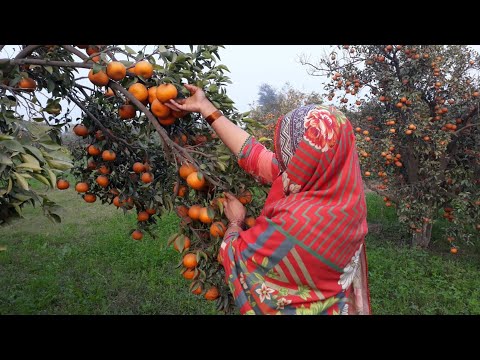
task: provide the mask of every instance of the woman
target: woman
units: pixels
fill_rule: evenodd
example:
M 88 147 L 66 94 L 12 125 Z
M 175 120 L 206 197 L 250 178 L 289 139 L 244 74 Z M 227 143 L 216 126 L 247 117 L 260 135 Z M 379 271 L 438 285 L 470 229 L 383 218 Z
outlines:
M 343 114 L 334 108 L 321 105 L 307 105 L 294 110 L 279 119 L 275 131 L 275 152 L 268 151 L 264 146 L 221 114 L 206 97 L 202 90 L 192 85 L 185 85 L 192 95 L 186 99 L 170 100 L 169 108 L 201 113 L 222 140 L 237 157 L 241 167 L 261 182 L 272 185 L 264 207 L 254 226 L 246 231 L 242 229 L 246 211 L 243 205 L 231 194 L 226 194 L 225 214 L 230 221 L 222 243 L 220 252 L 230 289 L 242 314 L 370 314 L 370 308 L 364 238 L 367 233 L 365 197 L 352 126 Z

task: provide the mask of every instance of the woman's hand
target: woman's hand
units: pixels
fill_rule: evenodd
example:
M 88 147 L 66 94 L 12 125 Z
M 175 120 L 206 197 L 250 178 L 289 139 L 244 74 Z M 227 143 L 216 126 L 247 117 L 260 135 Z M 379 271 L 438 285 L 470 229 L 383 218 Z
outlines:
M 243 222 L 245 218 L 246 214 L 246 209 L 240 201 L 233 195 L 229 193 L 224 193 L 227 200 L 224 207 L 224 211 L 226 216 L 230 222 Z
M 164 104 L 171 109 L 177 111 L 181 110 L 191 112 L 202 112 L 202 110 L 209 106 L 213 106 L 207 98 L 203 90 L 198 87 L 188 84 L 183 85 L 189 90 L 191 96 L 185 99 L 178 99 L 172 100 Z

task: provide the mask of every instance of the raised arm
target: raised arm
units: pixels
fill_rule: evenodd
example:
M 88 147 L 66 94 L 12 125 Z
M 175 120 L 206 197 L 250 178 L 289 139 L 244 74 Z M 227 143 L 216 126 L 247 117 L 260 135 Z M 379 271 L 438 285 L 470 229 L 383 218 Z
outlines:
M 207 99 L 202 89 L 192 85 L 186 84 L 185 87 L 190 91 L 191 95 L 188 99 L 182 99 L 170 100 L 170 102 L 165 104 L 175 111 L 182 110 L 192 112 L 199 112 L 205 118 L 206 118 L 217 110 L 213 104 Z M 249 136 L 250 135 L 223 115 L 212 123 L 212 127 L 219 137 L 232 152 L 236 155 L 239 153 L 243 145 Z
M 225 144 L 238 158 L 239 165 L 247 172 L 253 176 L 261 183 L 272 183 L 275 178 L 279 175 L 279 166 L 274 154 L 252 137 L 248 133 L 232 122 L 226 117 L 222 115 L 214 121 L 211 125 L 218 136 Z M 182 110 L 192 112 L 199 112 L 205 118 L 218 111 L 215 107 L 207 98 L 201 89 L 192 85 L 186 84 L 185 87 L 190 91 L 191 96 L 185 99 L 170 100 L 166 105 L 176 111 Z

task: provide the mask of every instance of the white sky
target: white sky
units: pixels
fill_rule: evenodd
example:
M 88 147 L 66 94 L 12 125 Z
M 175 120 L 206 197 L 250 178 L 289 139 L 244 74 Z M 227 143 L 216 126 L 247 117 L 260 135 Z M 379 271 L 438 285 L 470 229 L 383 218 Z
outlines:
M 311 57 L 312 62 L 329 49 L 329 45 L 225 45 L 225 49 L 219 49 L 220 62 L 228 67 L 231 72 L 227 74 L 233 82 L 227 86 L 227 93 L 234 102 L 237 109 L 241 112 L 249 110 L 249 105 L 257 100 L 259 86 L 263 83 L 267 83 L 278 89 L 288 82 L 296 89 L 306 92 L 316 91 L 323 94 L 323 78 L 307 75 L 307 68 L 299 63 L 299 55 L 304 54 Z M 11 46 L 6 46 L 0 56 L 11 56 L 13 52 Z M 180 50 L 188 51 L 188 45 L 179 45 Z M 480 44 L 471 46 L 480 53 Z M 140 46 L 130 46 L 139 51 Z M 153 48 L 149 46 L 147 52 Z

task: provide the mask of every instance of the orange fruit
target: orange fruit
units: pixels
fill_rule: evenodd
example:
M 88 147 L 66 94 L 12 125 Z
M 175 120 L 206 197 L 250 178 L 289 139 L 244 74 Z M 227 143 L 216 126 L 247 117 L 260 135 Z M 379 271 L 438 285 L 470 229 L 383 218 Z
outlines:
M 135 162 L 133 166 L 133 171 L 138 174 L 144 172 L 146 170 L 144 164 L 143 164 L 139 162 Z
M 213 207 L 213 208 L 218 209 L 219 207 L 219 205 L 221 202 L 224 207 L 227 201 L 227 199 L 222 197 L 218 197 L 214 199 L 213 199 L 211 203 Z
M 154 208 L 147 208 L 146 210 L 147 214 L 151 215 L 155 215 L 156 213 L 156 209 Z
M 179 170 L 179 174 L 181 178 L 186 179 L 189 175 L 197 170 L 195 166 L 189 163 L 182 164 Z
M 143 222 L 148 220 L 150 216 L 147 212 L 143 211 L 139 212 L 137 216 L 137 220 L 140 222 Z
M 101 130 L 97 130 L 95 133 L 95 136 L 96 140 L 101 141 L 105 139 L 105 136 L 104 136 L 102 131 Z
M 86 193 L 83 197 L 86 202 L 89 203 L 94 203 L 96 200 L 96 195 L 90 193 Z
M 148 91 L 146 87 L 142 84 L 140 83 L 136 83 L 132 85 L 131 85 L 128 90 L 135 98 L 141 102 L 146 101 L 148 98 Z
M 95 85 L 100 86 L 105 86 L 107 85 L 109 81 L 109 76 L 108 78 L 107 74 L 102 71 L 100 71 L 95 74 L 93 73 L 93 69 L 89 72 L 88 76 L 89 80 Z
M 110 88 L 108 88 L 105 92 L 105 97 L 111 97 L 115 95 L 114 91 Z
M 135 65 L 134 69 L 134 73 L 139 76 L 141 76 L 146 79 L 148 79 L 152 77 L 153 73 L 153 66 L 150 62 L 146 61 L 140 61 Z
M 196 255 L 192 253 L 187 253 L 183 258 L 183 265 L 187 268 L 191 269 L 196 267 L 198 264 Z
M 154 99 L 152 103 L 151 104 L 151 112 L 156 116 L 162 118 L 168 117 L 170 113 L 170 108 L 163 104 L 157 99 Z
M 116 158 L 116 153 L 114 151 L 110 150 L 104 150 L 102 154 L 102 159 L 105 161 L 114 161 Z
M 100 50 L 98 46 L 94 45 L 88 45 L 87 50 L 86 48 L 86 53 L 90 56 L 94 54 L 99 52 Z
M 95 170 L 97 166 L 97 165 L 93 160 L 89 160 L 87 164 L 87 169 L 90 170 Z
M 454 247 L 453 246 L 450 250 L 451 255 L 452 254 L 456 254 L 458 251 L 458 249 Z
M 184 197 L 186 194 L 188 189 L 187 188 L 185 185 L 180 185 L 179 189 L 178 187 L 178 192 L 177 196 L 180 197 Z M 176 183 L 174 186 L 174 194 L 175 192 L 176 194 L 178 185 Z
M 143 237 L 143 233 L 139 230 L 135 230 L 132 234 L 132 238 L 135 240 L 141 240 Z
M 172 109 L 171 114 L 172 116 L 176 118 L 181 118 L 185 117 L 188 113 L 187 111 L 173 111 Z
M 136 115 L 136 110 L 134 106 L 129 104 L 125 104 L 125 105 L 120 106 L 119 110 L 119 114 L 120 118 L 124 120 L 134 118 Z
M 256 222 L 256 219 L 253 217 L 247 217 L 244 222 L 245 222 L 246 225 L 250 228 L 254 226 L 255 226 Z
M 165 118 L 159 118 L 158 120 L 161 125 L 166 126 L 173 125 L 175 123 L 176 119 L 176 118 L 172 116 L 169 116 Z
M 201 286 L 196 287 L 193 291 L 192 289 L 192 293 L 196 295 L 200 295 L 201 294 L 203 290 Z
M 219 237 L 223 238 L 224 235 L 226 231 L 226 227 L 222 222 L 218 221 L 212 224 L 210 228 L 210 234 L 215 237 Z
M 73 132 L 78 136 L 86 137 L 89 133 L 87 127 L 82 124 L 78 124 L 73 128 Z
M 58 189 L 60 190 L 64 190 L 69 188 L 69 182 L 63 179 L 59 179 L 56 184 Z
M 88 183 L 82 182 L 80 182 L 76 184 L 75 189 L 77 192 L 82 193 L 87 192 L 89 190 L 89 186 Z
M 109 78 L 113 80 L 118 81 L 122 80 L 126 75 L 126 68 L 123 63 L 116 61 L 112 61 L 107 65 L 106 72 Z
M 107 166 L 103 165 L 101 165 L 98 169 L 98 170 L 101 174 L 106 175 L 110 174 L 111 171 L 110 170 Z
M 188 212 L 188 216 L 193 220 L 199 220 L 200 216 L 200 212 L 202 208 L 200 205 L 193 205 L 189 208 Z
M 217 287 L 213 286 L 208 290 L 207 291 L 204 296 L 206 300 L 212 301 L 218 298 L 219 296 L 220 295 L 218 290 Z
M 148 88 L 148 94 L 149 94 L 148 98 L 148 102 L 151 104 L 153 103 L 153 101 L 157 99 L 156 96 L 157 85 L 152 87 Z
M 238 200 L 244 205 L 245 205 L 252 202 L 253 197 L 251 192 L 248 190 L 246 190 L 241 193 L 241 194 L 237 196 Z
M 21 89 L 23 89 L 27 91 L 33 91 L 35 90 L 37 85 L 35 80 L 31 78 L 27 77 L 26 78 L 24 77 L 19 81 L 18 86 Z
M 196 190 L 199 190 L 203 188 L 205 184 L 205 179 L 202 173 L 194 171 L 195 172 L 190 173 L 187 178 L 187 184 L 192 188 Z
M 185 279 L 189 280 L 193 280 L 195 277 L 195 270 L 193 269 L 188 269 L 184 271 L 182 275 Z
M 184 250 L 188 250 L 190 248 L 191 242 L 189 238 L 187 237 L 185 237 L 184 242 Z M 177 251 L 179 251 L 179 249 L 175 240 L 174 245 L 174 249 Z
M 214 210 L 210 207 L 202 207 L 200 210 L 199 216 L 199 220 L 203 223 L 208 224 L 213 222 L 214 216 L 215 215 Z
M 183 205 L 179 205 L 178 207 L 177 205 L 176 211 L 177 215 L 182 218 L 189 215 L 188 214 L 189 208 L 187 206 Z
M 141 180 L 142 182 L 148 184 L 146 183 L 151 183 L 153 180 L 153 175 L 151 173 L 147 172 L 146 172 L 141 175 Z
M 157 87 L 157 91 L 156 96 L 159 101 L 163 103 L 167 102 L 171 99 L 175 99 L 177 97 L 178 93 L 177 89 L 176 88 L 173 84 L 162 84 Z
M 108 186 L 109 182 L 109 180 L 105 175 L 101 175 L 97 177 L 96 181 L 99 186 L 104 187 Z

